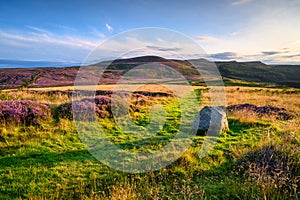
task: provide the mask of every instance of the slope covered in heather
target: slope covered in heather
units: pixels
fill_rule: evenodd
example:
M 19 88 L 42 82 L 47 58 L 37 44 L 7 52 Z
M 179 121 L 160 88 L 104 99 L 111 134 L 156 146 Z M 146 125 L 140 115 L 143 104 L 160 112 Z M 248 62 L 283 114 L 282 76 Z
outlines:
M 300 66 L 296 65 L 268 65 L 258 61 L 254 62 L 241 62 L 231 61 L 229 62 L 215 62 L 218 68 L 222 77 L 226 80 L 225 84 L 231 85 L 234 81 L 231 80 L 239 80 L 248 82 L 255 82 L 259 84 L 268 84 L 280 86 L 296 87 L 300 88 Z M 0 69 L 0 89 L 11 88 L 38 87 L 43 87 L 64 86 L 73 85 L 78 71 L 80 67 L 61 67 L 57 68 L 53 67 L 43 68 L 4 68 Z M 105 61 L 89 66 L 91 67 L 102 68 L 107 67 L 102 80 L 102 84 L 110 84 L 115 82 L 118 78 L 131 69 L 137 66 L 148 64 L 156 64 L 168 66 L 176 70 L 194 84 L 204 84 L 198 72 L 192 66 L 189 61 L 183 60 L 173 60 L 155 56 L 144 56 L 142 57 L 138 57 L 126 59 L 121 59 L 113 61 Z M 91 69 L 91 72 L 85 75 L 87 80 L 95 76 L 99 77 L 99 74 L 94 74 Z M 141 76 L 145 77 L 148 75 L 148 71 L 140 70 Z M 155 74 L 163 74 L 166 72 L 162 70 Z M 198 60 L 191 60 L 192 63 Z

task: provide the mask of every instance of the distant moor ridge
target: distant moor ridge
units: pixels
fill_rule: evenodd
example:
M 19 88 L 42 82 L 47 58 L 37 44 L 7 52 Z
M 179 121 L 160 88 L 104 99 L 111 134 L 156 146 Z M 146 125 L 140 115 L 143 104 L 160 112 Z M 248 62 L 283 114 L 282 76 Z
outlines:
M 267 65 L 261 62 L 241 62 L 232 61 L 228 62 L 215 62 L 224 80 L 225 85 L 243 84 L 250 85 L 255 85 L 260 84 L 265 85 L 293 87 L 300 88 L 300 66 L 296 65 Z M 69 86 L 74 84 L 79 67 L 78 65 L 74 67 L 69 67 L 57 68 L 53 67 L 43 68 L 6 68 L 0 69 L 0 89 L 18 88 L 39 87 Z M 126 59 L 120 59 L 112 62 L 110 61 L 101 62 L 87 67 L 95 67 L 100 69 L 108 65 L 104 73 L 101 78 L 101 84 L 113 84 L 124 74 L 132 68 L 145 64 L 163 64 L 174 69 L 184 76 L 188 81 L 194 85 L 205 85 L 205 84 L 197 70 L 191 65 L 189 61 L 183 60 L 179 60 L 167 59 L 155 56 L 145 56 Z M 92 70 L 84 76 L 88 80 L 93 77 L 100 77 L 100 74 Z M 148 72 L 143 71 L 141 76 L 147 76 Z M 162 72 L 157 72 L 157 74 L 164 73 Z

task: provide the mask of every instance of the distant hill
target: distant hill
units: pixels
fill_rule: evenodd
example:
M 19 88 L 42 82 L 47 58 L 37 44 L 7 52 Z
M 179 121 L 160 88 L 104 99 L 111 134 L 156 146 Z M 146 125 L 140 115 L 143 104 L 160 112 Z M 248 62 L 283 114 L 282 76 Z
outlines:
M 250 85 L 268 84 L 278 86 L 296 87 L 300 89 L 300 66 L 296 65 L 267 65 L 259 61 L 253 62 L 241 62 L 231 61 L 229 62 L 216 62 L 216 64 L 219 69 L 220 73 L 223 78 L 226 85 L 243 84 Z M 73 85 L 79 68 L 78 66 L 76 67 L 66 67 L 30 68 L 14 68 L 0 69 L 0 89 L 11 88 L 42 87 L 64 86 Z M 189 61 L 183 60 L 173 60 L 155 56 L 144 56 L 132 58 L 101 62 L 90 66 L 103 67 L 110 63 L 101 81 L 104 84 L 111 84 L 116 82 L 121 75 L 136 66 L 150 63 L 155 64 L 164 64 L 176 70 L 185 76 L 192 84 L 199 85 L 205 84 L 204 82 L 196 69 L 191 65 Z M 95 76 L 99 77 L 99 74 L 95 74 L 92 72 L 86 75 L 87 80 Z M 140 73 L 147 75 L 148 72 L 142 71 Z M 164 72 L 156 72 L 158 74 Z
M 235 79 L 243 80 L 251 82 L 256 82 L 270 84 L 275 84 L 281 86 L 295 87 L 300 88 L 300 65 L 267 65 L 261 62 L 239 62 L 233 61 L 231 62 L 216 62 L 217 65 L 220 72 L 223 77 Z

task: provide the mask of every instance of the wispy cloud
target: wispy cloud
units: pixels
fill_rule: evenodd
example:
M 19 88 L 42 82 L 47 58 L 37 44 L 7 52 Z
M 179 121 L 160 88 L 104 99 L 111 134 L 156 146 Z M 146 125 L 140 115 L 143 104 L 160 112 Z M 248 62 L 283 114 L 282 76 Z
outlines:
M 27 27 L 31 30 L 24 31 L 0 30 L 0 46 L 3 48 L 0 48 L 0 54 L 2 58 L 16 59 L 25 60 L 43 60 L 62 61 L 62 60 L 70 62 L 80 62 L 96 47 L 104 40 L 94 37 L 83 37 L 71 35 L 62 35 L 38 28 L 39 27 Z
M 177 47 L 171 48 L 162 47 L 154 46 L 146 46 L 147 48 L 152 49 L 159 51 L 172 51 L 177 52 L 181 50 L 182 49 Z
M 106 23 L 105 25 L 107 30 L 111 31 L 113 29 L 110 25 Z
M 214 41 L 218 40 L 218 38 L 211 36 L 199 36 L 195 38 L 196 40 L 201 41 Z
M 227 61 L 228 60 L 235 60 L 243 62 L 244 61 L 261 61 L 265 63 L 274 64 L 280 64 L 284 63 L 293 64 L 299 64 L 300 53 L 292 54 L 286 52 L 276 51 L 262 51 L 264 52 L 253 54 L 239 54 L 232 52 L 226 52 L 213 54 L 209 54 L 209 58 L 216 61 L 221 60 Z
M 52 34 L 50 32 L 44 29 L 38 27 L 27 25 L 26 27 L 34 31 L 41 33 Z
M 22 42 L 36 42 L 39 40 L 33 39 L 35 38 L 27 37 L 22 35 L 10 33 L 2 31 L 0 31 L 0 35 L 2 39 L 15 40 Z
M 75 32 L 73 31 L 77 31 L 75 28 L 61 24 L 51 23 L 49 23 L 49 25 L 54 27 L 57 28 L 65 30 L 71 31 Z
M 96 47 L 99 41 L 86 38 L 82 38 L 71 36 L 62 36 L 56 35 L 46 30 L 35 27 L 27 26 L 31 29 L 36 31 L 37 32 L 21 33 L 14 33 L 3 31 L 0 30 L 0 35 L 2 39 L 5 39 L 5 43 L 7 44 L 11 44 L 12 46 L 19 45 L 23 46 L 26 45 L 28 46 L 36 44 L 36 43 L 48 45 L 61 45 L 73 48 L 90 49 Z
M 300 58 L 300 54 L 295 54 L 291 55 L 287 55 L 282 57 L 289 58 L 298 58 L 296 57 Z
M 236 31 L 232 32 L 228 35 L 232 36 L 236 36 L 240 34 L 240 32 L 239 31 Z
M 94 27 L 90 27 L 88 28 L 92 31 L 89 31 L 98 38 L 102 39 L 106 38 L 105 34 L 98 30 L 98 29 Z
M 214 59 L 226 60 L 230 60 L 235 59 L 237 58 L 237 54 L 233 52 L 221 52 L 223 53 L 210 54 L 209 56 Z
M 249 1 L 254 1 L 252 0 L 239 0 L 232 2 L 232 5 L 236 6 L 239 5 L 245 4 L 251 2 Z
M 280 8 L 277 8 L 265 10 L 263 13 L 257 12 L 248 23 L 243 24 L 243 26 L 236 29 L 229 30 L 227 34 L 217 35 L 220 39 L 216 42 L 205 43 L 201 43 L 201 45 L 205 51 L 211 54 L 215 54 L 219 52 L 237 52 L 238 56 L 237 60 L 241 61 L 258 60 L 264 61 L 269 64 L 271 59 L 275 63 L 300 63 L 300 57 L 296 56 L 300 51 L 300 42 L 299 38 L 300 30 L 299 26 L 297 26 L 299 13 L 296 13 L 295 9 L 288 9 L 284 5 Z M 238 5 L 242 1 L 233 1 Z M 296 14 L 290 15 L 291 12 L 295 12 Z M 249 4 L 254 3 L 251 0 Z M 291 6 L 287 7 L 291 8 Z
M 260 53 L 262 53 L 262 54 L 267 56 L 280 54 L 282 52 L 278 51 L 264 51 Z

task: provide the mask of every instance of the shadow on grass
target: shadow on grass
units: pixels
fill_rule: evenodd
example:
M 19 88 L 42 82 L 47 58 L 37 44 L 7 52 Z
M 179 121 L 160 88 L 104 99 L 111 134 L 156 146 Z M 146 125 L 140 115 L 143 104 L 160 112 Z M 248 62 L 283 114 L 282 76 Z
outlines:
M 90 154 L 87 150 L 71 150 L 69 151 L 62 152 L 40 153 L 32 154 L 21 156 L 11 156 L 1 157 L 0 160 L 0 166 L 1 168 L 10 167 L 24 167 L 45 166 L 52 166 L 57 165 L 62 162 L 72 162 L 88 160 L 95 160 Z
M 157 137 L 153 137 L 145 139 L 135 140 L 136 141 L 122 143 L 118 145 L 121 148 L 125 150 L 137 149 L 144 148 L 157 145 L 161 145 L 163 146 L 167 145 L 172 137 L 164 136 L 155 136 Z
M 21 166 L 25 167 L 39 165 L 44 165 L 48 166 L 51 165 L 55 165 L 61 162 L 67 162 L 87 160 L 95 160 L 88 150 L 72 150 L 61 152 L 39 153 L 29 153 L 26 155 L 14 155 L 21 146 L 7 146 L 2 148 L 1 147 L 0 158 L 0 167 L 4 167 Z M 159 136 L 151 138 L 145 139 L 117 144 L 120 148 L 129 150 L 134 149 L 145 148 L 157 145 L 165 145 L 169 143 L 172 137 L 166 136 Z M 271 125 L 267 124 L 258 122 L 252 123 L 245 123 L 235 119 L 229 119 L 230 131 L 236 135 L 243 130 L 244 131 L 250 129 L 254 127 L 267 127 Z M 5 156 L 8 154 L 13 154 L 11 155 Z
M 244 163 L 248 166 L 246 162 L 240 162 L 246 159 L 255 163 L 260 161 L 264 154 L 260 154 L 264 148 L 255 150 L 239 158 L 232 157 L 229 151 L 224 151 L 225 147 L 222 146 L 218 149 L 223 151 L 222 155 L 215 151 L 214 155 L 210 155 L 201 160 L 195 158 L 195 162 L 188 162 L 189 157 L 182 157 L 172 164 L 164 169 L 143 174 L 133 174 L 125 173 L 109 168 L 108 171 L 110 172 L 108 176 L 97 176 L 95 183 L 87 181 L 81 183 L 87 187 L 85 188 L 77 183 L 77 176 L 71 176 L 68 172 L 60 171 L 56 173 L 65 173 L 66 180 L 71 182 L 70 188 L 60 194 L 59 198 L 68 197 L 79 198 L 84 194 L 88 195 L 95 189 L 90 185 L 97 184 L 97 190 L 102 190 L 108 198 L 113 192 L 112 188 L 120 183 L 125 183 L 133 187 L 134 192 L 140 194 L 141 199 L 151 199 L 153 194 L 153 190 L 157 196 L 163 199 L 167 197 L 175 199 L 182 199 L 190 195 L 190 199 L 204 199 L 197 196 L 199 191 L 203 191 L 207 199 L 263 199 L 265 192 L 263 186 L 248 180 L 248 178 L 244 173 L 240 174 L 238 167 Z M 97 162 L 89 153 L 88 150 L 71 150 L 63 152 L 34 153 L 24 156 L 8 156 L 0 158 L 0 167 L 5 168 L 16 167 L 21 171 L 25 168 L 45 166 L 50 172 L 52 167 L 64 163 L 68 164 L 75 161 L 75 165 L 86 160 L 91 160 Z M 238 120 L 230 119 L 229 123 L 232 133 L 231 138 L 236 138 L 240 134 L 253 134 L 250 132 L 254 128 L 269 127 L 269 125 L 262 123 L 244 123 Z M 287 194 L 273 188 L 275 190 L 270 190 L 266 198 L 271 199 L 291 199 L 293 194 Z M 89 177 L 90 172 L 94 167 L 89 168 L 85 166 L 87 168 L 82 168 L 83 172 L 83 176 Z M 137 141 L 133 143 L 128 142 L 125 147 L 129 145 L 136 146 L 145 145 L 144 141 Z M 25 195 L 24 198 L 29 198 L 28 191 L 30 191 L 30 187 L 27 188 L 25 194 L 16 192 L 15 197 Z M 209 166 L 209 170 L 201 169 L 201 161 Z M 214 168 L 214 164 L 219 163 L 223 156 L 227 160 Z M 280 155 L 278 152 L 270 148 L 270 155 Z M 47 176 L 51 181 L 61 183 L 60 181 Z M 161 140 L 167 140 L 168 137 L 162 137 Z M 229 144 L 229 140 L 220 141 Z M 150 144 L 158 142 L 154 139 Z M 45 184 L 47 188 L 52 186 Z M 8 197 L 13 196 L 8 193 Z
M 230 130 L 234 132 L 239 132 L 239 131 L 248 129 L 260 127 L 263 128 L 270 127 L 271 125 L 270 123 L 254 121 L 255 122 L 243 122 L 238 119 L 233 118 L 229 118 L 228 121 Z

